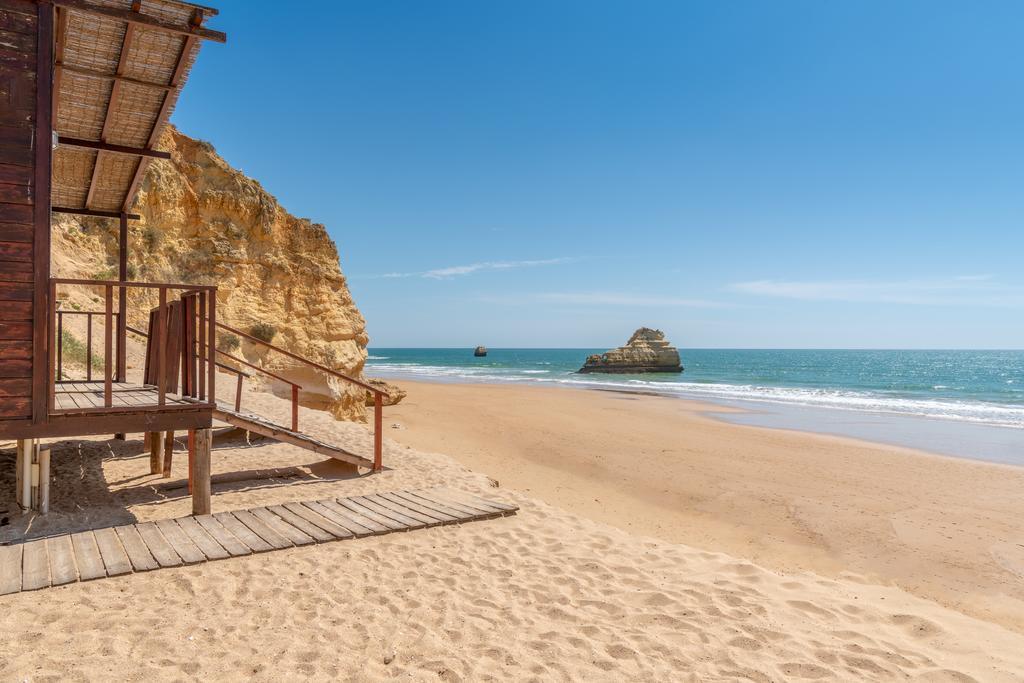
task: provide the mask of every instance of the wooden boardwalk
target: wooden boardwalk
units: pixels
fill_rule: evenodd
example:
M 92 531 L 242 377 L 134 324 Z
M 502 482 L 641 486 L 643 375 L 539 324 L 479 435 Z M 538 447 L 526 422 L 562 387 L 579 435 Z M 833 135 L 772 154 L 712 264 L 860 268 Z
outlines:
M 167 567 L 173 567 L 293 547 L 496 517 L 515 513 L 517 507 L 446 488 L 420 489 L 278 505 L 105 528 L 0 546 L 0 595 Z

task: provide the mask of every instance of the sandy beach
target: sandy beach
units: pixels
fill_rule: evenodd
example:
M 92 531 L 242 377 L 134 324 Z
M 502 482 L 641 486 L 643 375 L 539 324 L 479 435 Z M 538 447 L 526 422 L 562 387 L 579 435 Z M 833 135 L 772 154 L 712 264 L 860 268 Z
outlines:
M 300 548 L 3 596 L 0 622 L 8 635 L 0 649 L 0 678 L 7 680 L 240 680 L 633 680 L 1021 680 L 1024 675 L 1024 641 L 1009 601 L 1020 586 L 991 554 L 968 563 L 968 551 L 1015 520 L 998 505 L 999 491 L 1013 487 L 1012 472 L 847 443 L 832 443 L 831 457 L 892 459 L 893 474 L 920 476 L 916 486 L 871 479 L 864 466 L 847 475 L 869 491 L 838 488 L 825 461 L 801 479 L 808 490 L 831 491 L 833 511 L 819 503 L 814 526 L 807 527 L 813 498 L 782 488 L 769 500 L 774 454 L 806 441 L 825 449 L 831 440 L 726 427 L 700 416 L 695 406 L 620 395 L 412 385 L 408 402 L 387 411 L 387 424 L 403 424 L 386 439 L 384 474 L 359 477 L 348 467 L 278 443 L 226 432 L 215 440 L 214 474 L 248 471 L 252 479 L 214 485 L 214 510 L 442 484 L 516 503 L 522 510 L 513 517 Z M 123 442 L 56 442 L 53 512 L 29 524 L 33 535 L 189 514 L 181 442 L 170 481 L 151 476 L 139 434 Z M 848 519 L 857 505 L 892 497 L 892 506 L 912 510 L 916 498 L 894 499 L 945 482 L 952 496 L 956 477 L 974 471 L 971 486 L 994 487 L 982 505 L 967 505 L 967 492 L 944 505 L 957 513 L 945 524 L 966 529 L 960 571 L 953 571 L 954 545 L 939 539 L 928 511 L 902 516 L 873 502 L 861 529 Z M 360 449 L 369 448 L 370 435 L 363 425 L 333 421 L 325 412 L 302 410 L 308 429 Z M 675 446 L 692 462 L 674 471 L 653 450 L 653 423 L 678 412 Z M 747 476 L 712 469 L 700 459 L 726 458 L 722 450 L 703 451 L 727 433 L 733 434 L 732 454 L 750 450 Z M 615 415 L 630 423 L 634 442 L 630 465 L 610 456 Z M 288 408 L 279 398 L 248 390 L 245 404 L 270 414 Z M 915 586 L 883 574 L 885 557 L 901 572 L 934 564 Z M 639 476 L 662 480 L 662 496 L 645 489 L 626 492 Z M 443 438 L 457 460 L 411 441 Z M 530 457 L 514 455 L 526 437 L 546 445 Z M 868 554 L 866 539 L 841 542 L 841 535 L 864 536 L 878 530 L 878 548 Z M 586 454 L 594 462 L 569 482 L 569 468 Z M 879 567 L 875 575 L 849 573 L 859 559 Z M 949 470 L 933 481 L 920 478 L 935 468 Z M 1004 610 L 988 593 L 1002 586 Z M 903 526 L 901 534 L 879 531 L 884 523 Z M 563 424 L 546 432 L 544 419 Z M 945 605 L 921 596 L 943 595 Z M 908 568 L 894 560 L 906 553 Z
M 402 425 L 392 433 L 394 438 L 415 448 L 442 452 L 512 488 L 577 514 L 634 533 L 742 557 L 779 571 L 812 571 L 832 578 L 852 574 L 860 580 L 893 585 L 965 613 L 1024 631 L 1024 469 L 931 455 L 901 448 L 823 435 L 731 425 L 706 414 L 723 408 L 674 398 L 603 391 L 497 385 L 402 382 L 410 396 L 388 411 L 388 422 Z

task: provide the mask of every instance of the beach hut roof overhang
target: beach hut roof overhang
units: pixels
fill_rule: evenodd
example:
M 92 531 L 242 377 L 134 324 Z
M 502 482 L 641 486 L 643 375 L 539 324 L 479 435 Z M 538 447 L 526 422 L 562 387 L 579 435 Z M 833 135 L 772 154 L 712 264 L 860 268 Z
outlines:
M 170 156 L 155 149 L 204 40 L 226 42 L 225 34 L 202 26 L 206 18 L 217 14 L 216 9 L 173 0 L 52 0 L 56 11 L 52 121 L 54 143 L 51 197 L 52 211 L 119 218 L 129 212 L 150 159 Z

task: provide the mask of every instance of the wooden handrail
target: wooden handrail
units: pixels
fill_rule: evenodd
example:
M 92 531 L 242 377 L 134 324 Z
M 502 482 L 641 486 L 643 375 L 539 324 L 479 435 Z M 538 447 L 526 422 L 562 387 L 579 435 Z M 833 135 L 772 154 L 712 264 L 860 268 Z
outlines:
M 267 342 L 231 326 L 218 322 L 211 316 L 212 320 L 211 329 L 211 347 L 213 338 L 212 328 L 217 327 L 267 347 L 284 355 L 333 376 L 358 386 L 372 393 L 374 397 L 374 449 L 373 472 L 382 472 L 383 428 L 382 409 L 385 392 L 369 384 L 356 379 Z M 294 432 L 298 430 L 298 389 L 293 383 L 283 380 L 292 385 L 292 426 Z
M 55 284 L 98 286 L 130 287 L 164 289 L 171 289 L 187 291 L 217 291 L 217 285 L 199 285 L 179 283 L 162 283 L 109 280 L 75 279 L 67 278 L 51 278 L 51 282 Z
M 299 361 L 326 373 L 356 385 L 376 395 L 385 395 L 385 392 L 373 386 L 291 352 L 232 327 L 216 321 L 216 326 L 269 348 L 293 359 Z
M 253 364 L 248 362 L 229 353 L 216 349 L 217 353 L 249 367 L 257 371 L 287 384 L 296 389 L 302 389 L 301 385 L 293 382 L 285 378 Z

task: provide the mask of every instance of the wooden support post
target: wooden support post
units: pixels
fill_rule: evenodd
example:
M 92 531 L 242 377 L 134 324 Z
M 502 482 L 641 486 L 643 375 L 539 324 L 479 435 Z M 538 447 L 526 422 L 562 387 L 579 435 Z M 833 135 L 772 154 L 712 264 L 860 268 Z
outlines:
M 174 443 L 174 430 L 168 430 L 165 436 L 163 465 L 162 472 L 164 478 L 169 478 L 171 473 Z
M 40 450 L 37 443 L 33 445 L 31 456 L 30 475 L 30 483 L 29 508 L 39 510 L 39 493 L 40 471 L 39 458 Z
M 60 381 L 64 379 L 63 370 L 63 312 L 59 311 L 57 313 L 57 380 Z
M 112 391 L 113 369 L 112 354 L 113 332 L 113 287 L 108 284 L 105 288 L 105 304 L 104 323 L 105 327 L 104 346 L 104 407 L 112 407 Z
M 236 391 L 234 407 L 236 412 L 240 412 L 242 395 L 243 381 L 243 375 L 239 373 L 237 376 Z
M 298 420 L 299 414 L 298 397 L 299 389 L 297 385 L 292 385 L 291 390 L 292 427 L 292 432 L 298 432 Z
M 206 351 L 207 339 L 203 327 L 206 323 L 206 309 L 207 293 L 204 291 L 199 293 L 199 315 L 197 329 L 197 335 L 199 343 L 199 363 L 198 376 L 199 398 L 202 402 L 206 400 L 206 362 L 215 363 L 215 351 L 212 347 L 209 352 L 209 358 L 207 361 L 207 349 Z
M 86 315 L 87 319 L 87 333 L 86 356 L 86 374 L 87 382 L 92 382 L 92 330 L 93 312 L 89 311 Z
M 373 472 L 382 472 L 382 394 L 375 392 L 374 415 L 374 461 Z
M 150 455 L 151 474 L 157 474 L 162 473 L 162 466 L 160 448 L 161 450 L 161 432 L 149 432 L 148 436 Z
M 30 440 L 20 439 L 16 441 L 16 488 L 15 495 L 16 503 L 23 509 L 28 506 L 24 497 L 24 480 L 26 469 L 25 460 Z
M 127 321 L 127 290 L 124 286 L 118 289 L 117 344 L 117 360 L 116 381 L 121 382 L 126 382 L 126 355 Z M 128 217 L 123 212 L 120 216 L 119 235 L 119 281 L 127 281 Z
M 193 472 L 195 456 L 196 438 L 195 430 L 191 428 L 188 432 L 188 491 L 191 496 L 193 487 Z
M 47 514 L 49 509 L 50 495 L 50 448 L 39 448 L 38 461 L 38 510 L 40 514 Z
M 208 336 L 209 358 L 207 383 L 208 401 L 211 405 L 215 405 L 217 400 L 216 395 L 216 329 L 217 325 L 216 306 L 216 299 L 217 291 L 214 289 L 209 291 L 208 302 L 209 323 L 208 324 Z
M 161 407 L 166 404 L 167 344 L 168 313 L 167 306 L 167 288 L 162 286 L 159 289 L 158 327 L 155 342 L 158 354 L 157 373 L 158 403 Z
M 211 428 L 197 429 L 195 435 L 195 449 L 193 473 L 193 485 L 192 494 L 194 515 L 211 514 L 211 452 L 212 432 Z

